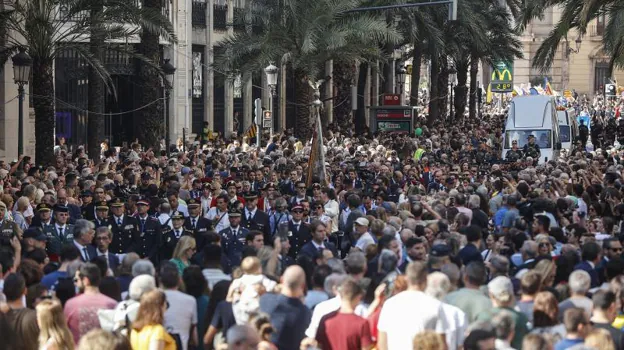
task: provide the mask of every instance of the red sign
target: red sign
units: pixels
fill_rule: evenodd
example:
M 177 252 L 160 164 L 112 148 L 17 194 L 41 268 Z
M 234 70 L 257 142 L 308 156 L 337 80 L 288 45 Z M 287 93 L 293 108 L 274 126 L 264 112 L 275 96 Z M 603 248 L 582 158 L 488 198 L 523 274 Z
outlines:
M 401 105 L 400 96 L 399 94 L 383 94 L 382 106 L 397 106 Z
M 392 109 L 378 109 L 380 110 L 376 110 L 376 118 L 379 119 L 410 119 L 411 121 L 412 116 L 411 111 L 408 109 L 400 109 L 396 110 Z

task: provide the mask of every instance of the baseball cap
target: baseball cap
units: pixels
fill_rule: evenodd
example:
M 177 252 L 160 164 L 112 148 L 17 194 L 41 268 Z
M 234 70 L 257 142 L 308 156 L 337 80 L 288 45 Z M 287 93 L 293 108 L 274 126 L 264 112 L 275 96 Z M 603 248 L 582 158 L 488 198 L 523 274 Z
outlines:
M 440 257 L 449 256 L 451 251 L 450 252 L 450 247 L 444 244 L 436 244 L 431 248 L 430 255 L 436 257 Z
M 355 224 L 362 226 L 368 226 L 369 224 L 369 220 L 363 217 L 362 217 L 355 219 Z

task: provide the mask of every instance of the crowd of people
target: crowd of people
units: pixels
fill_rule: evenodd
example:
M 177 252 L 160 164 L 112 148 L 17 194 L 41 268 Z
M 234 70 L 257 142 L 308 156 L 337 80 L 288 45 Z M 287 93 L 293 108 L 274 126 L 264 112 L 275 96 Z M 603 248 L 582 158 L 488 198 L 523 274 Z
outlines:
M 525 156 L 501 160 L 505 113 L 487 110 L 478 118 L 416 125 L 421 130 L 413 135 L 359 134 L 330 125 L 325 137 L 326 178 L 308 170 L 311 144 L 285 133 L 274 136 L 259 150 L 243 139 L 199 141 L 168 150 L 143 149 L 138 143 L 120 149 L 103 144 L 101 155 L 90 158 L 82 147 L 57 146 L 55 166 L 41 167 L 25 156 L 10 164 L 0 164 L 0 334 L 12 334 L 0 341 L 0 349 L 131 349 L 135 350 L 252 349 L 509 350 L 624 349 L 623 170 L 622 151 L 596 139 L 593 150 L 584 149 L 588 140 L 579 140 L 579 150 L 541 165 Z M 609 118 L 607 103 L 576 103 L 577 110 L 592 110 L 592 127 Z M 539 147 L 529 146 L 526 153 L 539 152 Z

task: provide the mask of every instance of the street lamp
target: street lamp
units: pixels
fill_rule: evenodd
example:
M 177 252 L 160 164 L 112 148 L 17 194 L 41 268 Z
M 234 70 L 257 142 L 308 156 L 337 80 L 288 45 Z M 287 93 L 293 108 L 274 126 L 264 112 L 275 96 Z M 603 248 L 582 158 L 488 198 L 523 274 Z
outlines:
M 450 90 L 450 119 L 453 120 L 454 106 L 453 93 L 454 87 L 454 83 L 456 79 L 457 71 L 455 67 L 451 66 L 448 71 L 449 75 L 451 89 Z
M 169 107 L 170 91 L 173 87 L 173 79 L 176 68 L 171 64 L 169 59 L 164 59 L 164 63 L 161 68 L 164 74 L 166 79 L 165 86 L 165 137 L 167 157 L 170 153 L 170 135 L 169 124 L 170 124 Z
M 398 90 L 400 95 L 400 101 L 401 105 L 404 105 L 404 86 L 407 73 L 407 71 L 403 65 L 400 65 L 396 72 L 396 76 L 397 82 L 399 86 Z
M 568 58 L 571 53 L 578 53 L 580 52 L 580 48 L 582 41 L 580 34 L 575 40 L 575 48 L 573 48 L 569 47 L 569 43 L 566 45 L 568 45 L 567 52 L 567 56 Z
M 273 101 L 276 90 L 277 81 L 278 77 L 278 68 L 272 62 L 265 68 L 265 72 L 270 93 L 269 108 L 272 116 L 274 115 L 273 106 Z M 272 118 L 271 120 L 270 135 L 272 140 L 273 134 L 273 126 L 274 124 Z
M 28 84 L 29 80 L 32 63 L 32 58 L 26 53 L 26 49 L 23 47 L 19 47 L 19 53 L 12 57 L 14 76 L 14 80 L 18 87 L 18 98 L 19 102 L 18 106 L 19 110 L 18 115 L 18 156 L 23 155 L 23 104 L 25 91 L 24 90 L 24 85 Z

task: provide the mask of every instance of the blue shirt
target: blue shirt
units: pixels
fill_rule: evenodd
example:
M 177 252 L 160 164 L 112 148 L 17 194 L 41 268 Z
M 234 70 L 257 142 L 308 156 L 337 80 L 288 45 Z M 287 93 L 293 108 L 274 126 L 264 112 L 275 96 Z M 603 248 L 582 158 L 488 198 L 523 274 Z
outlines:
M 54 271 L 44 276 L 42 280 L 41 279 L 41 284 L 45 286 L 48 290 L 54 290 L 56 285 L 58 281 L 58 279 L 63 278 L 69 277 L 66 271 Z
M 506 207 L 502 207 L 495 213 L 494 218 L 494 223 L 497 228 L 501 227 L 503 220 L 503 219 L 505 215 L 509 209 Z
M 563 339 L 556 344 L 554 348 L 554 350 L 564 350 L 576 345 L 584 343 L 584 340 L 580 338 L 576 339 L 569 339 L 565 338 L 567 339 Z
M 272 333 L 271 340 L 280 350 L 287 350 L 298 349 L 302 340 L 305 338 L 305 331 L 310 324 L 312 312 L 302 303 L 300 299 L 287 297 L 281 294 L 267 293 L 260 298 L 260 310 L 268 314 L 275 331 Z

